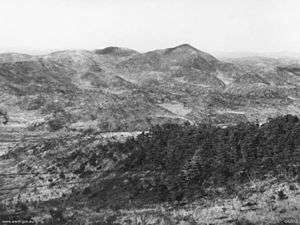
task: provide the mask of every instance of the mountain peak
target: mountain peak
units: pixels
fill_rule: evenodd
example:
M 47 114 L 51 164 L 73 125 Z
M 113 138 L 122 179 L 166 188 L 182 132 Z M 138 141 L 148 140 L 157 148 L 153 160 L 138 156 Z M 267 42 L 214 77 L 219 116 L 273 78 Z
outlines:
M 179 45 L 174 48 L 186 48 L 191 49 L 198 50 L 198 49 L 187 43 L 186 43 Z
M 189 44 L 182 44 L 180 45 L 179 45 L 175 47 L 171 48 L 167 48 L 165 52 L 166 53 L 170 53 L 174 51 L 179 51 L 177 50 L 181 51 L 196 52 L 194 53 L 199 52 L 201 52 L 196 48 L 194 47 Z
M 213 56 L 194 47 L 189 44 L 187 44 L 185 43 L 172 48 L 169 48 L 165 49 L 164 54 L 167 55 L 176 55 L 179 57 L 184 57 L 182 58 L 191 57 L 199 57 L 207 61 L 208 62 L 217 62 L 218 60 Z
M 111 46 L 103 49 L 98 49 L 94 51 L 97 54 L 106 55 L 123 56 L 129 56 L 140 53 L 136 51 L 128 48 L 124 48 L 120 47 Z

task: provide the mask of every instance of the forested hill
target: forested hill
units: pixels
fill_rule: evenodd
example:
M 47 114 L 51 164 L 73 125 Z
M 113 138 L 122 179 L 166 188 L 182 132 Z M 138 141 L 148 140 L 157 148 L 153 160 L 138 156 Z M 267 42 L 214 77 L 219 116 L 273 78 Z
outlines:
M 183 125 L 173 124 L 168 124 L 153 127 L 149 133 L 140 135 L 137 139 L 133 139 L 121 144 L 115 144 L 103 147 L 107 151 L 116 152 L 127 155 L 126 159 L 120 161 L 116 167 L 119 171 L 122 179 L 129 179 L 131 184 L 136 183 L 137 187 L 127 189 L 136 191 L 131 198 L 144 198 L 149 197 L 148 202 L 155 199 L 159 201 L 172 201 L 185 199 L 201 193 L 205 194 L 207 188 L 226 187 L 243 183 L 255 178 L 264 179 L 266 175 L 288 174 L 292 176 L 299 176 L 300 148 L 300 120 L 295 116 L 288 115 L 272 119 L 262 125 L 254 123 L 241 123 L 236 126 L 221 128 L 207 124 L 195 126 L 187 123 Z M 113 192 L 110 187 L 105 194 L 109 196 Z M 115 186 L 114 181 L 121 179 L 117 177 L 110 185 Z
M 91 219 L 104 221 L 104 217 L 113 215 L 113 220 L 124 222 L 105 224 L 138 224 L 133 222 L 138 215 L 132 215 L 128 209 L 133 210 L 144 208 L 158 206 L 165 203 L 173 208 L 179 216 L 178 207 L 192 207 L 192 211 L 185 213 L 195 221 L 203 221 L 202 217 L 192 213 L 195 202 L 206 200 L 206 208 L 212 207 L 216 199 L 232 198 L 241 205 L 255 205 L 257 211 L 265 215 L 273 216 L 278 214 L 292 217 L 299 212 L 300 206 L 297 202 L 297 184 L 287 190 L 284 183 L 299 182 L 300 176 L 300 121 L 297 116 L 287 115 L 271 119 L 262 125 L 252 122 L 242 123 L 224 128 L 207 124 L 192 125 L 187 122 L 183 124 L 167 124 L 154 126 L 149 131 L 123 142 L 103 142 L 100 131 L 91 129 L 85 131 L 75 137 L 64 134 L 34 143 L 25 143 L 12 149 L 0 158 L 6 162 L 15 162 L 17 174 L 1 179 L 8 184 L 2 188 L 9 190 L 1 196 L 11 203 L 5 206 L 10 213 L 18 210 L 18 218 L 23 215 L 46 222 L 40 224 L 94 224 Z M 235 215 L 246 216 L 248 212 L 239 211 L 224 203 L 225 211 L 218 213 L 219 217 L 234 221 Z M 144 214 L 152 218 L 170 217 L 170 220 L 177 220 L 173 215 L 155 211 L 155 214 Z M 282 213 L 280 207 L 274 208 L 275 203 L 286 208 L 287 203 L 291 209 Z M 18 174 L 24 174 L 27 176 L 13 177 Z M 214 217 L 206 217 L 210 221 L 214 221 Z M 229 215 L 226 210 L 231 210 L 233 214 Z M 279 195 L 278 200 L 273 195 Z M 178 224 L 176 223 L 160 223 L 164 224 Z M 286 203 L 281 201 L 288 198 Z M 251 199 L 254 194 L 255 200 Z

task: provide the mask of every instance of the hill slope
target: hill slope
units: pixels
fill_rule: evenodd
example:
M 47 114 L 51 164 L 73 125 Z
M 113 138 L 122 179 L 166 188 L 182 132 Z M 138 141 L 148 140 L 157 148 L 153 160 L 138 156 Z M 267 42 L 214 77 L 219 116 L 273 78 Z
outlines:
M 232 123 L 249 120 L 264 120 L 269 117 L 287 113 L 299 114 L 299 80 L 297 63 L 284 60 L 278 60 L 262 58 L 236 59 L 226 62 L 222 62 L 211 55 L 186 44 L 174 47 L 142 53 L 130 49 L 115 47 L 110 47 L 93 51 L 79 50 L 71 50 L 55 52 L 47 55 L 32 56 L 13 53 L 0 55 L 0 93 L 2 101 L 0 106 L 11 114 L 19 113 L 20 117 L 28 113 L 34 114 L 40 120 L 28 120 L 26 124 L 18 122 L 24 126 L 38 127 L 42 130 L 51 119 L 62 125 L 56 128 L 67 126 L 75 128 L 87 124 L 99 127 L 104 130 L 143 130 L 154 124 L 174 121 L 181 123 L 185 121 L 195 122 Z

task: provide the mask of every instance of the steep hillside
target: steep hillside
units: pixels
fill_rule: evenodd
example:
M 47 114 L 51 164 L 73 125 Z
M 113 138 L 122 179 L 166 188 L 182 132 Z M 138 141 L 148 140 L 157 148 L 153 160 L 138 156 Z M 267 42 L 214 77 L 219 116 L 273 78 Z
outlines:
M 127 60 L 123 61 L 117 65 L 119 69 L 127 71 L 128 80 L 129 79 L 137 80 L 138 82 L 142 82 L 146 79 L 161 80 L 174 78 L 178 81 L 185 82 L 190 82 L 196 84 L 200 84 L 215 87 L 222 87 L 223 82 L 216 77 L 215 74 L 219 60 L 210 55 L 200 51 L 189 45 L 185 44 L 186 45 L 181 45 L 174 48 L 170 48 L 161 50 L 157 50 L 141 54 L 136 55 Z M 138 75 L 142 72 L 142 76 Z

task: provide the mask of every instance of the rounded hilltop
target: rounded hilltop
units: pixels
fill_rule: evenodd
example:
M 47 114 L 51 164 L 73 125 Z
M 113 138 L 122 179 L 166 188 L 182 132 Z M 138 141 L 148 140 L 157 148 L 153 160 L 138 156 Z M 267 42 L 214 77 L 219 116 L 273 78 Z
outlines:
M 129 56 L 137 54 L 139 54 L 140 53 L 136 51 L 128 48 L 119 47 L 111 46 L 103 49 L 97 49 L 94 51 L 96 54 L 105 55 L 124 56 Z

